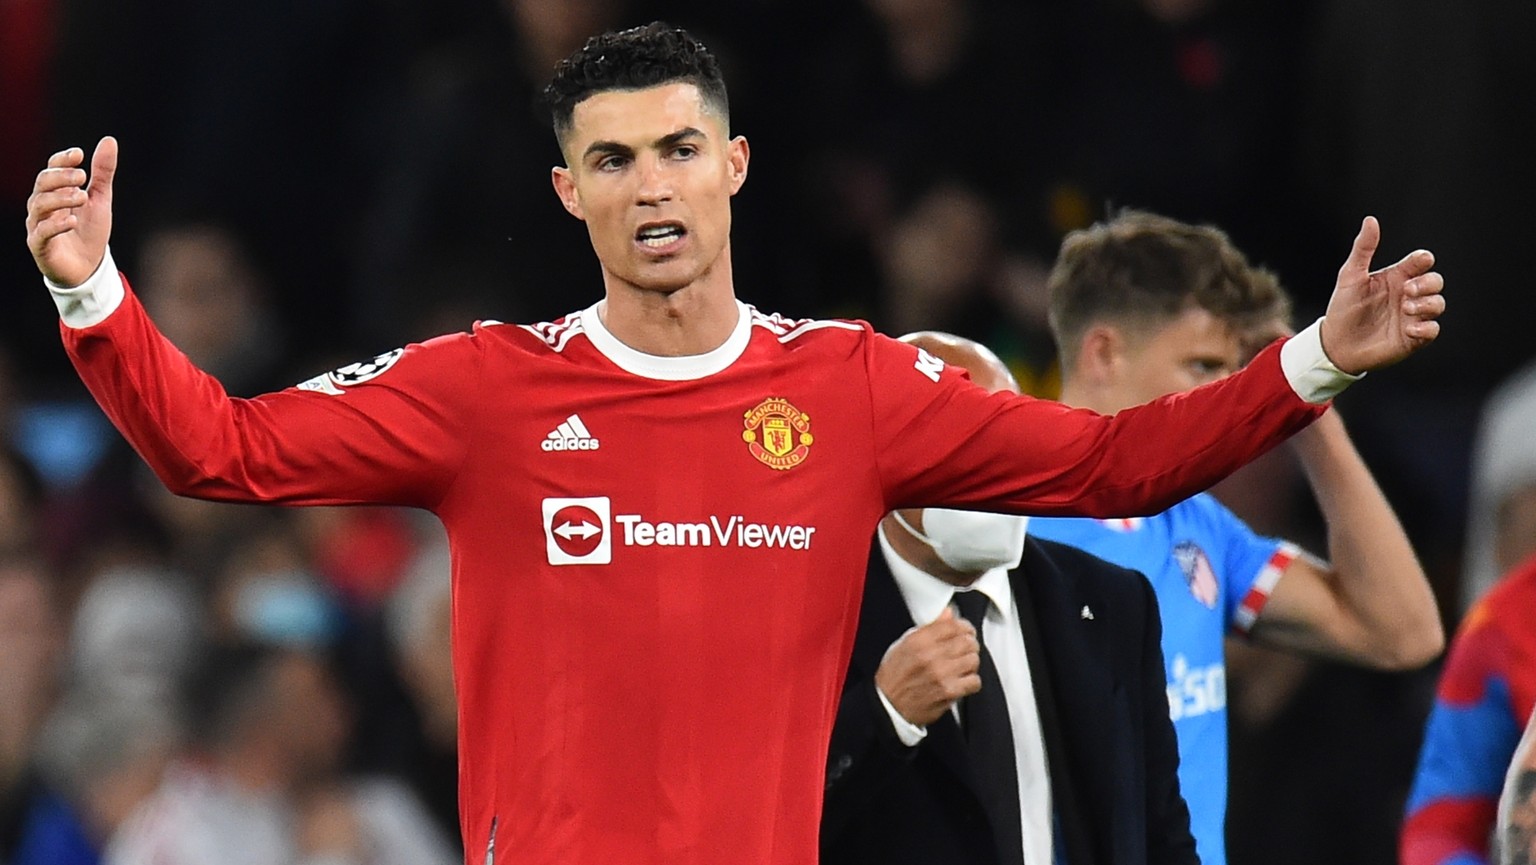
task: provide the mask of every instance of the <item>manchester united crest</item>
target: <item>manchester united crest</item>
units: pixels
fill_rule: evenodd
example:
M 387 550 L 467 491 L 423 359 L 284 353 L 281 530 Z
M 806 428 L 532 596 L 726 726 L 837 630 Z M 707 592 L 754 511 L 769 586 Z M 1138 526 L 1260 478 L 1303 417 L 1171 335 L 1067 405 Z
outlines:
M 743 438 L 753 456 L 766 465 L 777 470 L 788 470 L 804 462 L 814 441 L 810 428 L 810 417 L 782 398 L 768 398 L 745 414 Z

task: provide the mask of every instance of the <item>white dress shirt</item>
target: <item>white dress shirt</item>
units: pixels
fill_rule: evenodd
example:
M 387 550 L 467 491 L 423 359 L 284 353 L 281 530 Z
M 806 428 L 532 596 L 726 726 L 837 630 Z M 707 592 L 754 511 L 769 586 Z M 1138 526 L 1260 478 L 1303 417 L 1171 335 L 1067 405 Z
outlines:
M 909 564 L 892 549 L 881 527 L 877 534 L 880 547 L 914 622 L 921 626 L 937 619 L 957 591 L 981 591 L 991 602 L 984 622 L 982 637 L 996 667 L 1007 702 L 1013 736 L 1016 774 L 1018 778 L 1024 860 L 1028 863 L 1049 863 L 1053 862 L 1051 794 L 1045 745 L 1015 599 L 1010 587 L 1007 570 L 1000 567 L 986 572 L 968 588 L 955 587 Z M 876 688 L 901 740 L 910 747 L 925 738 L 927 729 L 914 725 L 904 719 Z M 964 726 L 956 705 L 950 710 Z

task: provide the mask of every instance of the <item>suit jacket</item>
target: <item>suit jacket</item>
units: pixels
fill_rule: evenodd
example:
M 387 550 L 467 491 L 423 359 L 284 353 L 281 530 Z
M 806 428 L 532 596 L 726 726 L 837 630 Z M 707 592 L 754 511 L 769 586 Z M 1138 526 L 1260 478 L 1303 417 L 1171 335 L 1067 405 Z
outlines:
M 1187 809 L 1178 787 L 1176 742 L 1167 701 L 1159 613 L 1154 594 L 1145 578 L 1075 548 L 1030 537 L 1020 567 L 1010 573 L 1042 724 L 1061 849 L 1068 865 L 1167 865 L 1198 862 Z M 858 631 L 829 752 L 821 841 L 822 865 L 944 865 L 991 865 L 997 861 L 989 820 L 976 794 L 974 776 L 958 724 L 949 712 L 928 727 L 927 738 L 911 749 L 900 742 L 872 681 L 885 650 L 914 624 L 877 543 L 872 551 Z

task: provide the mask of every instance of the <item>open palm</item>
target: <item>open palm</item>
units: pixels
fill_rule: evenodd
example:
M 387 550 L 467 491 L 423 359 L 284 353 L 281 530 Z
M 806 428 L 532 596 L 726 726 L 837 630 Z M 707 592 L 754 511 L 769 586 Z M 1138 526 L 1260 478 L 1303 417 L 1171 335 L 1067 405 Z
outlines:
M 1416 250 L 1389 267 L 1371 272 L 1370 263 L 1380 241 L 1380 228 L 1375 217 L 1366 217 L 1348 258 L 1342 267 L 1322 325 L 1323 350 L 1340 370 L 1353 374 L 1394 364 L 1435 339 L 1439 333 L 1439 318 L 1445 308 L 1443 276 L 1433 270 L 1434 256 L 1426 250 Z
M 61 286 L 75 286 L 89 278 L 103 260 L 111 231 L 112 182 L 117 165 L 118 149 L 116 140 L 107 136 L 99 142 L 92 157 L 90 176 L 81 168 L 85 153 L 79 148 L 70 148 L 53 155 L 38 176 L 28 202 L 26 223 L 29 247 L 40 271 L 51 281 Z

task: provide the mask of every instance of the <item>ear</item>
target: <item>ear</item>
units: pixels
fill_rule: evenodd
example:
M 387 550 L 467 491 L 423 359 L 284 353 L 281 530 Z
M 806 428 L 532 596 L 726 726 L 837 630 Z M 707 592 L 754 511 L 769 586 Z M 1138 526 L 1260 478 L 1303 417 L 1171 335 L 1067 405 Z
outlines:
M 1095 324 L 1086 329 L 1080 344 L 1076 361 L 1075 377 L 1098 388 L 1112 386 L 1118 379 L 1124 363 L 1127 345 L 1125 336 L 1119 329 L 1107 324 Z
M 584 216 L 572 171 L 567 167 L 556 166 L 551 169 L 551 181 L 556 194 L 567 211 L 576 218 L 584 221 Z
M 729 140 L 727 154 L 727 167 L 730 184 L 730 194 L 735 195 L 743 185 L 747 176 L 750 150 L 747 140 L 742 135 Z

